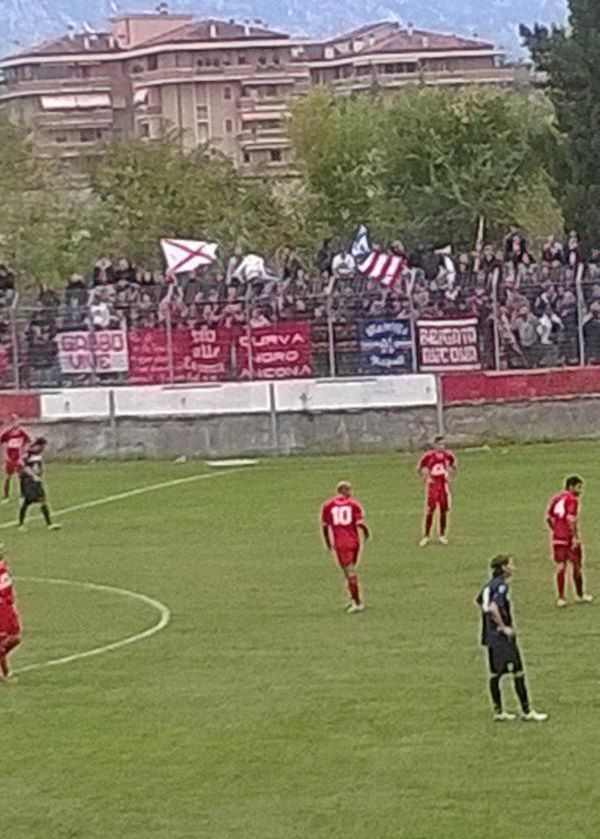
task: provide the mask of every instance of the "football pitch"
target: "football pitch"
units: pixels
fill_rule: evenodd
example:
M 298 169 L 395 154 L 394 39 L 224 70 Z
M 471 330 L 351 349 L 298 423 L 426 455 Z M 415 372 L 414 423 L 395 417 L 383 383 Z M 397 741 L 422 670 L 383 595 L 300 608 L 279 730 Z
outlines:
M 26 534 L 2 528 L 25 631 L 25 642 L 12 661 L 22 671 L 18 685 L 0 685 L 3 835 L 11 839 L 450 839 L 597 837 L 600 833 L 598 781 L 600 763 L 598 649 L 600 602 L 556 610 L 544 515 L 546 504 L 569 473 L 581 473 L 585 481 L 581 518 L 589 591 L 600 595 L 600 465 L 595 442 L 459 452 L 449 545 L 418 549 L 424 494 L 415 471 L 416 455 L 397 454 L 274 460 L 221 473 L 200 463 L 49 463 L 46 483 L 53 509 L 78 508 L 58 517 L 65 529 L 50 534 L 35 520 Z M 551 714 L 546 724 L 492 722 L 484 654 L 478 645 L 479 618 L 472 601 L 487 577 L 487 560 L 498 552 L 514 553 L 513 603 L 534 708 Z M 351 480 L 373 532 L 360 568 L 367 605 L 365 614 L 347 615 L 340 572 L 320 544 L 317 514 L 342 477 Z M 114 650 L 103 650 L 167 622 L 162 603 L 170 612 L 170 623 L 155 634 Z M 0 525 L 13 520 L 17 502 L 0 510 Z M 504 680 L 505 706 L 517 710 L 511 684 Z M 120 591 L 51 582 L 56 579 L 107 586 Z

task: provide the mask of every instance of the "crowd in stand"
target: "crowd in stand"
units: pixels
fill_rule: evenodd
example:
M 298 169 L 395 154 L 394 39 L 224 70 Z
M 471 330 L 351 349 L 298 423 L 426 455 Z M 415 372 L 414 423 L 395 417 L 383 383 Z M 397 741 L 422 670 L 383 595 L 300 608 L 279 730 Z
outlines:
M 312 265 L 305 264 L 293 247 L 284 247 L 270 266 L 249 276 L 239 272 L 246 256 L 238 247 L 226 264 L 214 264 L 178 278 L 174 283 L 125 259 L 99 259 L 88 277 L 73 275 L 61 293 L 42 285 L 27 315 L 26 301 L 21 299 L 15 315 L 15 281 L 10 271 L 0 264 L 0 370 L 5 370 L 15 354 L 15 332 L 21 342 L 17 350 L 38 383 L 55 379 L 57 332 L 147 328 L 221 326 L 233 328 L 257 328 L 284 321 L 308 320 L 317 329 L 331 321 L 343 344 L 344 331 L 360 321 L 468 317 L 479 319 L 483 361 L 486 367 L 526 368 L 580 364 L 580 316 L 587 363 L 600 363 L 600 250 L 584 251 L 576 231 L 571 232 L 564 243 L 549 237 L 538 259 L 534 259 L 521 232 L 513 227 L 498 250 L 488 244 L 475 252 L 452 254 L 432 249 L 406 253 L 400 241 L 392 243 L 391 252 L 403 258 L 405 269 L 391 286 L 362 274 L 350 249 L 340 250 L 331 239 L 324 242 Z M 583 292 L 580 300 L 576 280 L 579 272 Z

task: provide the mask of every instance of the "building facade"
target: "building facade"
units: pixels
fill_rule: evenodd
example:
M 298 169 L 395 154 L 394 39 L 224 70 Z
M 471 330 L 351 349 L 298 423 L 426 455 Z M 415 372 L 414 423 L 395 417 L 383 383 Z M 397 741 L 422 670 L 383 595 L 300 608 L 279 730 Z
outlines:
M 66 159 L 100 151 L 105 143 L 131 134 L 151 140 L 173 130 L 186 150 L 208 143 L 231 157 L 239 168 L 250 170 L 285 171 L 290 165 L 290 145 L 285 128 L 292 100 L 316 85 L 326 85 L 341 96 L 377 89 L 387 92 L 407 84 L 463 85 L 468 84 L 512 85 L 516 78 L 515 70 L 501 65 L 502 53 L 487 42 L 403 28 L 394 23 L 374 24 L 325 42 L 304 41 L 262 26 L 215 20 L 195 21 L 190 15 L 123 15 L 110 21 L 108 33 L 72 33 L 1 61 L 0 106 L 13 121 L 31 129 L 40 154 Z

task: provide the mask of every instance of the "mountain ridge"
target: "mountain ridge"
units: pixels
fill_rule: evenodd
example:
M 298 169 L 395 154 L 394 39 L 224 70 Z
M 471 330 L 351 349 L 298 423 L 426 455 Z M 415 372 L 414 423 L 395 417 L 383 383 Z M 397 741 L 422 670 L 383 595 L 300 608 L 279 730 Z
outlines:
M 422 28 L 470 36 L 476 35 L 514 53 L 519 50 L 518 24 L 564 23 L 566 16 L 566 0 L 489 0 L 485 4 L 478 0 L 430 0 L 425 7 L 421 0 L 306 0 L 170 0 L 169 9 L 172 13 L 192 13 L 198 18 L 208 16 L 240 20 L 260 20 L 275 28 L 282 28 L 292 34 L 324 38 L 366 23 L 392 19 Z M 43 40 L 64 34 L 70 26 L 80 31 L 86 26 L 105 28 L 108 17 L 116 13 L 154 11 L 155 4 L 146 0 L 133 0 L 119 5 L 111 0 L 0 0 L 0 55 L 13 54 Z

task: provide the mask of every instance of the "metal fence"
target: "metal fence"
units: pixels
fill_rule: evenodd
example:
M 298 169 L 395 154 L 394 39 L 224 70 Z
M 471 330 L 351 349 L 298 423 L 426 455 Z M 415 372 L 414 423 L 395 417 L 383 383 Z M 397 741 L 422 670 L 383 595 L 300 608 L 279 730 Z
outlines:
M 334 377 L 465 369 L 522 369 L 600 364 L 600 278 L 580 266 L 578 270 L 549 273 L 503 274 L 499 267 L 488 276 L 461 277 L 453 285 L 427 281 L 422 273 L 413 269 L 400 285 L 388 290 L 357 276 L 320 285 L 302 281 L 294 287 L 264 282 L 236 288 L 206 285 L 201 290 L 170 286 L 157 287 L 152 294 L 134 290 L 120 296 L 107 289 L 26 306 L 16 297 L 0 303 L 0 386 L 6 390 L 129 384 L 173 384 L 191 382 L 312 377 Z

